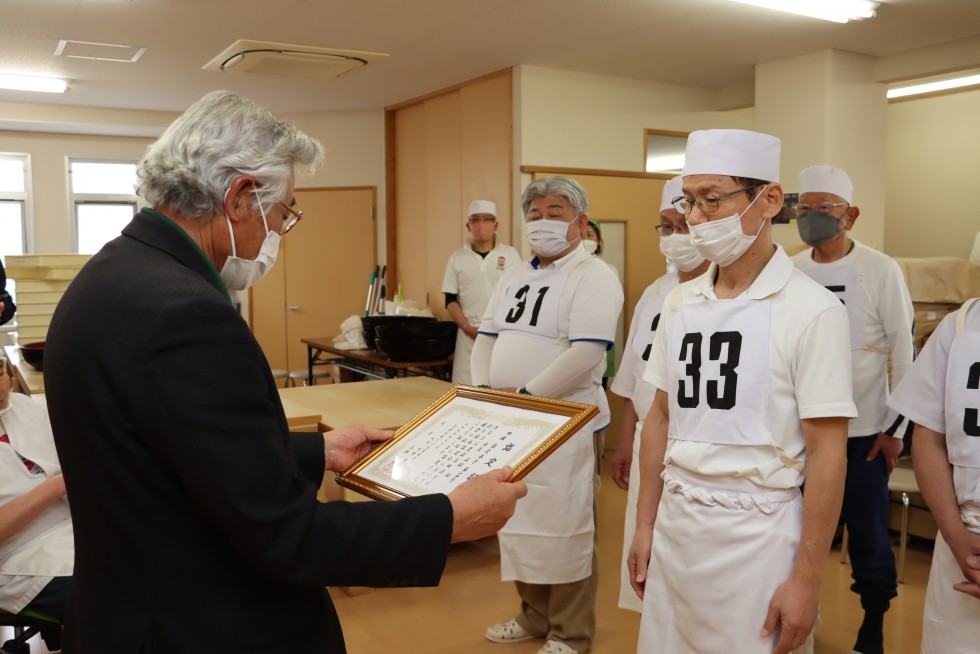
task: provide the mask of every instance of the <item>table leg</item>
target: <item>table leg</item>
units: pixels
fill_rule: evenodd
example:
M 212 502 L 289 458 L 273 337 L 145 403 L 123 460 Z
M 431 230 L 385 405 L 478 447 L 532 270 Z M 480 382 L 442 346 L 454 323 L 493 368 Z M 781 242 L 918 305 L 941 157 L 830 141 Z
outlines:
M 314 363 L 319 354 L 319 349 L 315 353 L 313 345 L 307 344 L 308 356 L 308 371 L 307 386 L 313 386 L 313 369 Z

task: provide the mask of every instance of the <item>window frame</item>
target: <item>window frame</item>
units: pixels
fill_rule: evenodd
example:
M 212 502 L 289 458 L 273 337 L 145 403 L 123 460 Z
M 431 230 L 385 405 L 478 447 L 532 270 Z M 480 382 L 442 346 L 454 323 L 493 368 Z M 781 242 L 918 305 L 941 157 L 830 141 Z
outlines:
M 79 157 L 66 157 L 66 183 L 70 221 L 70 240 L 75 254 L 80 252 L 79 218 L 78 207 L 82 205 L 131 205 L 134 215 L 142 208 L 147 205 L 134 189 L 132 194 L 91 193 L 75 193 L 73 185 L 73 165 L 78 164 L 122 164 L 138 166 L 138 160 L 121 158 Z
M 22 249 L 24 254 L 33 254 L 35 250 L 35 243 L 33 189 L 31 161 L 30 153 L 0 152 L 0 160 L 19 160 L 23 161 L 24 179 L 24 192 L 0 191 L 0 201 L 20 202 L 22 206 L 21 218 L 22 222 Z M 7 253 L 0 251 L 1 256 Z

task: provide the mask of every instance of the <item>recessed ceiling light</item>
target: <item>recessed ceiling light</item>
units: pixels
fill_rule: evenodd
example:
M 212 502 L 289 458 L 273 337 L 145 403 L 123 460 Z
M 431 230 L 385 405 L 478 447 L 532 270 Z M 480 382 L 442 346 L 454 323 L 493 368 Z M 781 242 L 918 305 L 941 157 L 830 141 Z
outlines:
M 63 93 L 67 91 L 68 85 L 66 80 L 55 78 L 10 74 L 0 74 L 0 89 L 55 93 Z
M 872 0 L 732 0 L 741 3 L 839 23 L 846 23 L 850 20 L 859 20 L 874 17 L 876 8 L 882 3 Z
M 888 99 L 894 99 L 916 95 L 934 93 L 964 87 L 980 85 L 980 74 L 974 74 L 972 75 L 917 84 L 905 87 L 889 89 L 886 94 Z

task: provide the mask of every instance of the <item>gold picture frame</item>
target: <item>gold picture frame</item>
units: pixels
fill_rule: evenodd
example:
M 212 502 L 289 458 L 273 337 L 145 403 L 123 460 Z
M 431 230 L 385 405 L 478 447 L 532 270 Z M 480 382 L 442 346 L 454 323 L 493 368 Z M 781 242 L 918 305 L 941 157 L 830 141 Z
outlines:
M 597 406 L 459 384 L 396 431 L 393 436 L 338 476 L 337 484 L 377 500 L 394 500 L 430 493 L 446 493 L 473 476 L 507 465 L 512 467 L 511 480 L 520 480 L 599 413 Z

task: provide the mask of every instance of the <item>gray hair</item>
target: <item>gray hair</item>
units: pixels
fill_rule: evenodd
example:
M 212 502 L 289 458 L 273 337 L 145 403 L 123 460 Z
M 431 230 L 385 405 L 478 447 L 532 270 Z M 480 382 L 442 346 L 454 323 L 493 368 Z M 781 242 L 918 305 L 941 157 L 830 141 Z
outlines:
M 187 217 L 205 220 L 223 212 L 224 197 L 233 180 L 242 175 L 253 175 L 256 183 L 256 206 L 260 201 L 266 211 L 285 195 L 296 164 L 311 172 L 323 162 L 324 150 L 322 144 L 293 126 L 284 123 L 267 110 L 231 91 L 215 91 L 206 95 L 189 107 L 147 151 L 139 165 L 137 193 L 153 207 L 168 206 Z
M 525 188 L 522 197 L 522 207 L 525 218 L 532 201 L 549 195 L 557 196 L 565 200 L 576 210 L 576 219 L 583 214 L 588 214 L 589 206 L 585 190 L 576 180 L 562 176 L 554 176 L 539 179 L 534 181 Z

